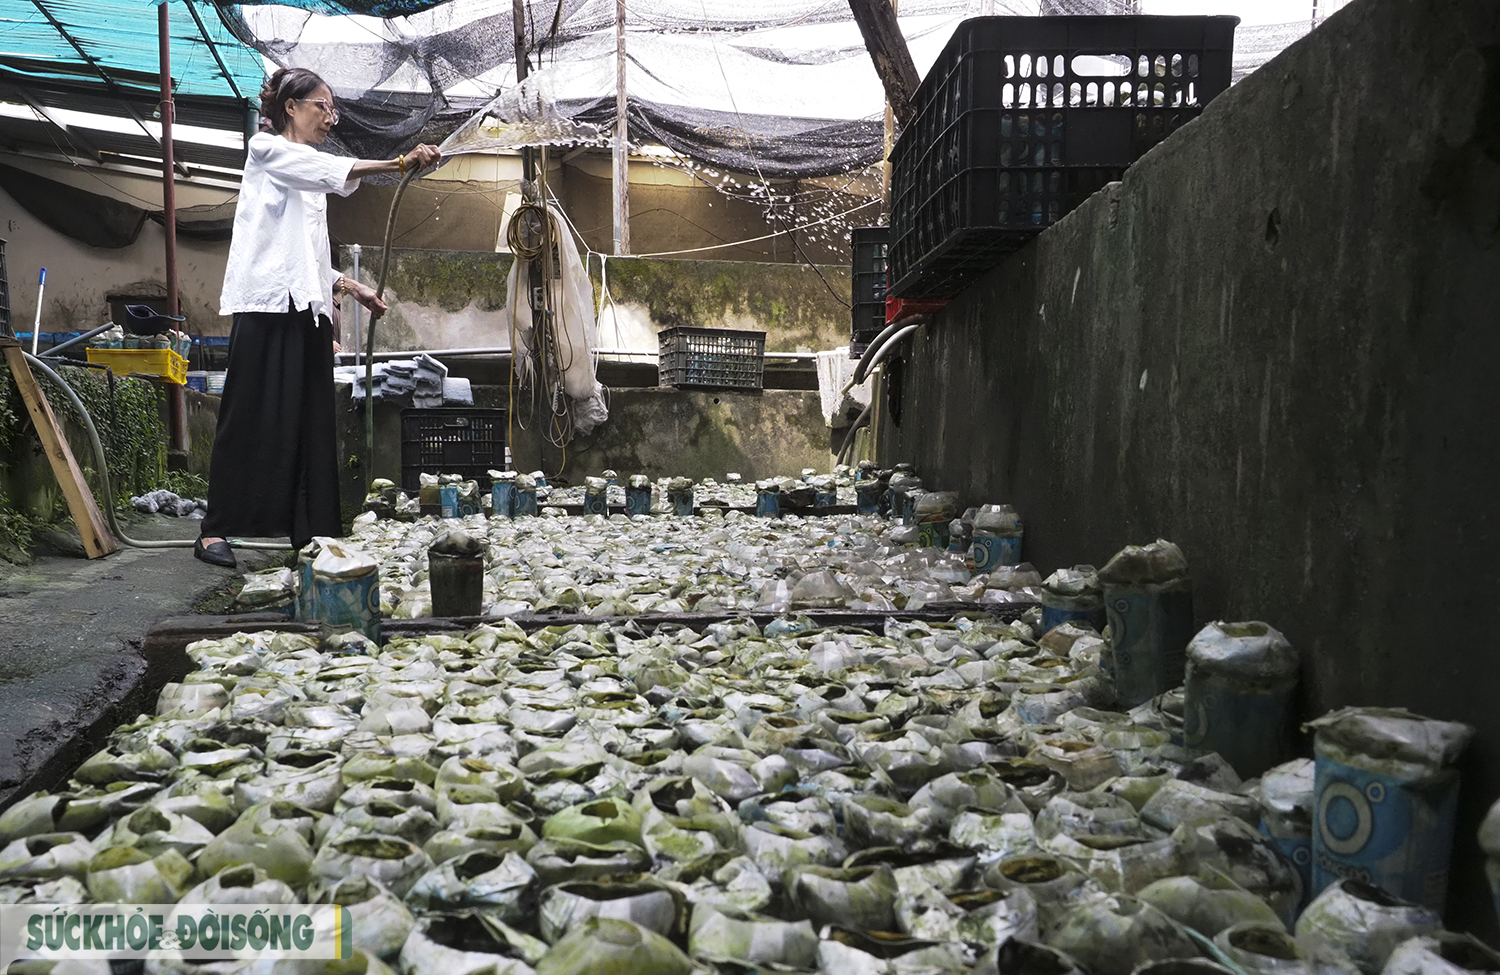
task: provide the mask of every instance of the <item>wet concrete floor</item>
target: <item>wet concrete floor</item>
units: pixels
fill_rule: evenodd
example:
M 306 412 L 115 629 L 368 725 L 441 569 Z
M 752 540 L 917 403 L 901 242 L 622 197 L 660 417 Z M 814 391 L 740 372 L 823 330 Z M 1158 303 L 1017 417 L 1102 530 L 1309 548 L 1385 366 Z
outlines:
M 237 577 L 283 560 L 287 553 L 238 551 L 239 569 L 234 573 L 196 561 L 189 548 L 141 549 L 122 546 L 114 555 L 88 561 L 73 538 L 55 532 L 28 566 L 0 562 L 0 808 L 37 789 L 57 786 L 116 723 L 132 719 L 140 708 L 150 708 L 157 689 L 144 687 L 147 666 L 139 651 L 148 628 L 163 618 L 190 614 L 201 606 L 221 613 L 236 587 Z M 138 540 L 194 539 L 200 522 L 155 515 L 134 517 L 122 529 Z

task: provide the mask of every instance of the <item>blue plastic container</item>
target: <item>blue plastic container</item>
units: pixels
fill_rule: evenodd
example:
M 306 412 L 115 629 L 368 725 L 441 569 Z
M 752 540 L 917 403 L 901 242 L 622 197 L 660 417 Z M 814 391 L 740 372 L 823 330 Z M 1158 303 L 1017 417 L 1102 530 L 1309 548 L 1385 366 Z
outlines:
M 653 490 L 649 484 L 644 487 L 627 486 L 625 493 L 626 514 L 630 516 L 641 515 L 649 515 L 651 510 Z
M 1471 726 L 1432 720 L 1398 709 L 1346 708 L 1311 722 L 1305 727 L 1315 729 L 1316 797 L 1312 834 L 1313 896 L 1338 879 L 1355 878 L 1442 913 L 1447 888 L 1460 776 L 1452 766 L 1474 733 Z
M 473 494 L 466 495 L 460 492 L 459 485 L 441 485 L 439 491 L 441 510 L 441 516 L 448 519 L 465 517 L 479 513 L 478 498 Z
M 970 550 L 973 563 L 973 570 L 976 574 L 988 572 L 1000 567 L 1019 565 L 1022 539 L 1021 535 L 1009 536 L 1002 536 L 976 529 L 974 533 Z
M 882 492 L 878 481 L 874 480 L 860 480 L 855 485 L 857 509 L 859 514 L 868 515 L 878 515 L 880 512 Z
M 693 491 L 691 487 L 684 489 L 669 489 L 668 500 L 673 514 L 677 516 L 688 517 L 692 515 L 694 510 L 694 498 Z
M 495 480 L 492 487 L 492 502 L 491 517 L 514 518 L 515 485 L 513 481 L 507 481 Z
M 307 544 L 299 553 L 297 571 L 297 580 L 298 586 L 295 607 L 295 619 L 306 622 L 318 619 L 315 585 L 312 564 L 320 547 L 315 542 Z
M 1299 915 L 1311 900 L 1312 878 L 1312 811 L 1315 801 L 1315 763 L 1308 759 L 1296 759 L 1266 771 L 1261 778 L 1258 797 L 1264 810 L 1259 830 L 1295 868 L 1299 888 L 1293 916 Z
M 774 518 L 781 518 L 780 503 L 781 492 L 777 490 L 761 490 L 757 492 L 756 511 L 757 517 Z
M 1260 621 L 1235 623 L 1213 622 L 1204 627 L 1187 645 L 1184 697 L 1184 741 L 1189 747 L 1219 753 L 1244 780 L 1254 778 L 1285 760 L 1292 744 L 1290 736 L 1300 661 L 1295 650 L 1280 632 Z M 1115 670 L 1128 671 L 1130 663 L 1121 661 L 1118 645 L 1115 651 Z M 1131 679 L 1149 678 L 1150 674 L 1131 674 Z
M 514 491 L 512 508 L 514 517 L 534 516 L 538 514 L 537 491 L 534 486 L 517 484 Z
M 356 579 L 334 580 L 315 576 L 314 587 L 318 618 L 336 632 L 359 631 L 375 643 L 380 644 L 381 629 L 379 573 L 375 571 Z
M 608 515 L 607 494 L 604 492 L 592 493 L 586 492 L 584 498 L 583 514 L 587 515 L 591 514 L 602 515 Z

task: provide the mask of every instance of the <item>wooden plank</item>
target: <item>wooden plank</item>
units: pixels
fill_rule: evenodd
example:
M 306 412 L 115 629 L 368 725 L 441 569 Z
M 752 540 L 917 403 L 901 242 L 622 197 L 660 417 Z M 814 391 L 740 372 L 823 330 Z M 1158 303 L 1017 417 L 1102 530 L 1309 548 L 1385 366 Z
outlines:
M 0 349 L 13 348 L 21 348 L 21 342 L 12 336 L 0 334 Z
M 89 558 L 100 558 L 115 551 L 118 545 L 108 530 L 90 490 L 45 396 L 26 363 L 22 349 L 18 345 L 4 347 L 5 358 L 26 405 L 55 475 L 64 493 L 68 506 Z
M 887 100 L 897 119 L 905 126 L 912 118 L 912 100 L 921 81 L 897 21 L 896 12 L 890 0 L 849 0 L 850 9 L 859 27 L 869 53 L 887 94 Z

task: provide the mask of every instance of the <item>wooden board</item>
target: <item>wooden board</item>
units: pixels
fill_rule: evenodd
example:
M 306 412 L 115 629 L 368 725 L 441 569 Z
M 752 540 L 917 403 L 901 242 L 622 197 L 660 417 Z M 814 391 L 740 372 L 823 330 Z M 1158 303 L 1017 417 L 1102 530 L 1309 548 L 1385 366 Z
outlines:
M 30 371 L 19 343 L 12 345 L 3 345 L 5 358 L 31 417 L 54 473 L 64 493 L 68 506 L 89 558 L 99 558 L 116 551 L 117 545 L 105 524 L 94 498 L 74 457 L 58 422 L 41 388 Z

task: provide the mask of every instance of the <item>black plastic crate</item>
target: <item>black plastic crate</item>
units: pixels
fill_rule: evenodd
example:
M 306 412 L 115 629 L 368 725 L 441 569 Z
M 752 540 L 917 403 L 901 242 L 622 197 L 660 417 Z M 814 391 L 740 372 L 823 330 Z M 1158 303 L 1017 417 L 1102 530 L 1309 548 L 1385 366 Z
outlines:
M 659 331 L 659 384 L 663 386 L 749 389 L 760 390 L 763 386 L 765 332 L 679 326 Z
M 890 232 L 889 227 L 851 227 L 850 238 L 852 259 L 851 356 L 857 359 L 868 344 L 885 327 L 885 303 L 888 281 L 888 247 Z
M 1058 16 L 975 18 L 961 24 L 914 97 L 915 118 L 905 128 L 893 152 L 890 293 L 903 298 L 947 298 L 1063 216 L 1176 129 L 1201 114 L 1203 107 L 1230 85 L 1235 17 Z
M 489 469 L 505 469 L 506 410 L 500 409 L 464 408 L 443 408 L 429 409 L 409 408 L 402 411 L 402 490 L 411 495 L 419 490 L 419 474 L 456 474 L 479 481 L 482 492 L 491 488 Z

